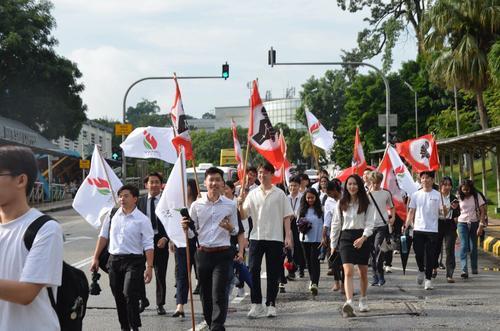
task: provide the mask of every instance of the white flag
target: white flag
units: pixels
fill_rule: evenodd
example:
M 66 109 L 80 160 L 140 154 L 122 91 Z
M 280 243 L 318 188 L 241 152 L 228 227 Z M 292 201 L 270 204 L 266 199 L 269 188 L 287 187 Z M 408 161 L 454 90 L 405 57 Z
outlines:
M 308 130 L 311 137 L 312 143 L 316 146 L 328 152 L 334 146 L 333 132 L 326 130 L 317 119 L 313 114 L 306 109 L 305 112 L 308 126 Z
M 140 127 L 135 129 L 120 146 L 123 150 L 125 157 L 146 158 L 156 158 L 172 164 L 176 162 L 177 158 L 177 153 L 172 141 L 174 137 L 174 132 L 172 128 L 160 127 L 153 127 L 150 126 L 146 127 Z
M 86 221 L 97 229 L 101 224 L 100 218 L 104 212 L 108 211 L 115 206 L 115 198 L 117 202 L 117 192 L 123 184 L 108 164 L 102 158 L 96 144 L 94 150 L 91 160 L 91 165 L 89 173 L 76 193 L 72 206 Z
M 177 247 L 186 247 L 185 235 L 181 225 L 182 217 L 180 213 L 181 208 L 186 208 L 182 194 L 186 194 L 187 187 L 184 151 L 181 147 L 181 152 L 171 172 L 165 187 L 155 211 L 158 217 L 164 226 L 169 237 Z
M 415 183 L 409 171 L 405 165 L 402 161 L 399 155 L 395 149 L 390 145 L 387 150 L 388 154 L 394 170 L 399 187 L 409 196 L 418 190 L 418 186 Z

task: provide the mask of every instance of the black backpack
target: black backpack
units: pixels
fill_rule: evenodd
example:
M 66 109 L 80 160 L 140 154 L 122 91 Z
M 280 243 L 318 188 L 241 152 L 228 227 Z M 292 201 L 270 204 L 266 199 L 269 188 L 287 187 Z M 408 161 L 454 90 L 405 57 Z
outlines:
M 89 295 L 89 286 L 88 281 L 83 271 L 72 266 L 63 261 L 62 280 L 57 292 L 57 301 L 56 301 L 51 287 L 47 287 L 48 293 L 52 307 L 56 311 L 62 331 L 77 331 L 82 330 L 82 322 L 86 312 L 86 307 Z M 30 250 L 37 234 L 39 230 L 45 223 L 54 219 L 47 215 L 42 215 L 29 225 L 23 237 L 26 248 Z

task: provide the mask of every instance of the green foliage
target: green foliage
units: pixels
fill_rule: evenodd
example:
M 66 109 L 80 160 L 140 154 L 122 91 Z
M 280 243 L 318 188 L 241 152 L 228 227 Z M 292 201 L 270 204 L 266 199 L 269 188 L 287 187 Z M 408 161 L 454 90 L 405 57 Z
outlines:
M 488 59 L 490 71 L 490 74 L 493 81 L 497 87 L 500 87 L 500 40 L 497 40 L 493 45 L 490 50 L 488 54 Z
M 214 114 L 209 112 L 207 112 L 202 115 L 202 119 L 214 119 L 216 118 Z
M 499 126 L 500 124 L 500 85 L 496 86 L 492 85 L 489 89 L 485 91 L 484 95 L 485 105 L 488 112 L 489 119 L 492 126 Z
M 50 33 L 55 26 L 55 21 L 51 14 L 52 5 L 49 1 L 21 0 L 3 0 L 0 4 L 0 115 L 20 121 L 50 139 L 59 137 L 63 135 L 70 139 L 76 139 L 83 123 L 86 119 L 86 107 L 83 103 L 80 94 L 85 87 L 76 81 L 83 76 L 74 63 L 56 54 L 53 48 L 58 42 Z
M 146 99 L 142 99 L 135 107 L 128 107 L 126 114 L 127 122 L 132 124 L 134 128 L 139 127 L 153 126 L 160 127 L 171 126 L 171 120 L 169 114 L 164 114 L 162 115 L 158 114 L 160 108 L 157 104 L 157 100 L 151 101 Z
M 450 107 L 450 108 L 444 110 L 438 114 L 433 115 L 428 118 L 427 123 L 430 132 L 434 132 L 439 139 L 457 136 L 456 125 L 456 114 L 455 109 Z M 459 109 L 458 115 L 459 117 L 460 134 L 466 134 L 480 129 L 477 119 L 477 115 L 475 111 L 470 111 L 463 109 Z

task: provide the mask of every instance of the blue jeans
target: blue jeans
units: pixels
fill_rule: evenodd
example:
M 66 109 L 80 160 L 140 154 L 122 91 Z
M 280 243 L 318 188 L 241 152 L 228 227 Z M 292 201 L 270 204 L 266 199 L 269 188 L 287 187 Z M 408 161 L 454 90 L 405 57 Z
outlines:
M 474 272 L 478 270 L 478 261 L 477 238 L 478 222 L 473 222 L 469 224 L 467 223 L 458 223 L 457 227 L 460 239 L 460 257 L 461 269 L 463 273 L 468 273 L 467 255 L 470 251 L 471 268 Z

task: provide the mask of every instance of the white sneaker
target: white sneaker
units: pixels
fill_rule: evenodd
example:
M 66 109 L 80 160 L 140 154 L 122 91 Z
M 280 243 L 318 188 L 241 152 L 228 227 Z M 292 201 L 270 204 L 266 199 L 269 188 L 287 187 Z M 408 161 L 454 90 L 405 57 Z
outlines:
M 385 273 L 392 273 L 393 272 L 391 266 L 385 266 L 384 271 L 385 269 Z
M 271 305 L 267 307 L 267 316 L 268 318 L 272 318 L 277 316 L 277 311 L 275 306 L 271 306 Z
M 342 309 L 342 313 L 344 318 L 354 317 L 357 315 L 354 313 L 354 309 L 351 303 L 352 302 L 346 301 L 343 306 Z
M 243 287 L 241 288 L 239 288 L 237 293 L 237 297 L 245 297 L 245 288 Z
M 424 288 L 426 290 L 433 290 L 434 288 L 432 284 L 432 280 L 427 280 L 426 278 Z
M 247 317 L 251 319 L 255 319 L 260 318 L 265 316 L 267 311 L 265 306 L 261 304 L 252 304 L 249 312 L 247 315 Z
M 424 281 L 425 277 L 425 273 L 423 272 L 418 272 L 417 277 L 417 283 L 418 285 L 422 285 Z
M 364 297 L 360 297 L 359 304 L 359 311 L 362 312 L 368 312 L 370 310 L 367 303 L 367 298 L 366 296 Z
M 205 322 L 207 321 L 203 321 L 202 324 L 201 322 L 199 328 L 196 329 L 199 331 L 209 331 L 209 327 L 207 323 Z

